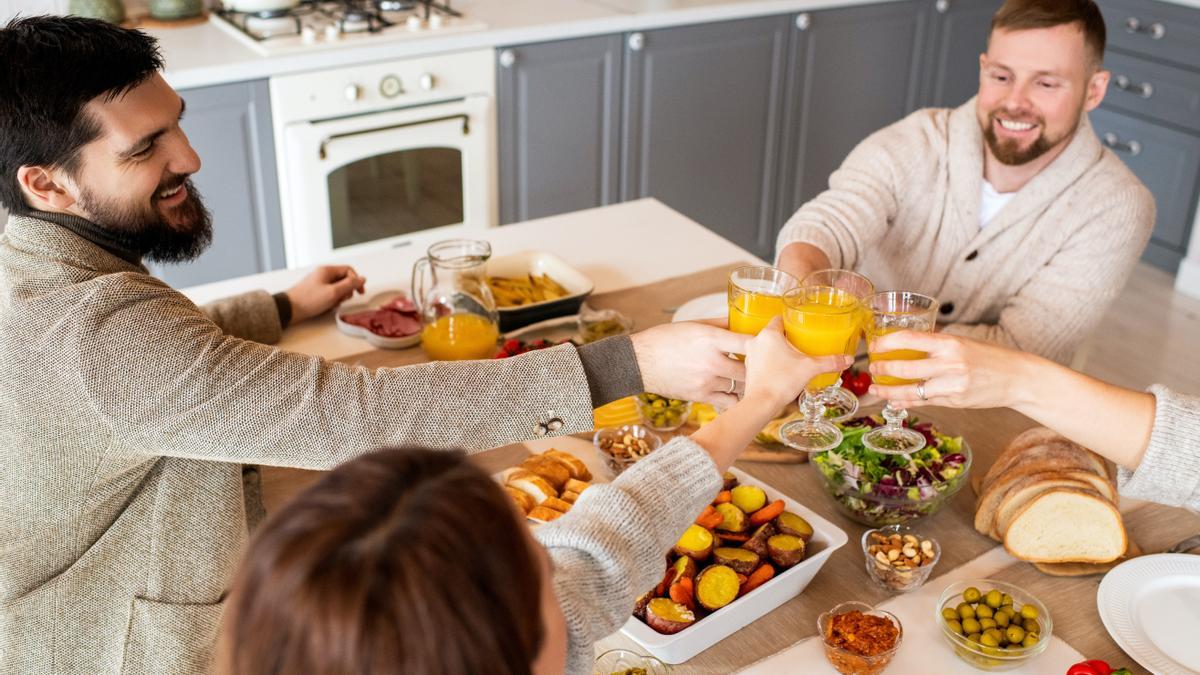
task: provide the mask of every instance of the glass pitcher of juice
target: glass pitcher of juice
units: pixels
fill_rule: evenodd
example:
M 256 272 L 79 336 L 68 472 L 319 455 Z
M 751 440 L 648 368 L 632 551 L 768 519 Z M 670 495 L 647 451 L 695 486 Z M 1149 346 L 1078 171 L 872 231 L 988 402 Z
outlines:
M 447 240 L 430 245 L 426 256 L 415 263 L 412 272 L 412 291 L 423 321 L 422 346 L 431 360 L 457 360 L 490 358 L 495 354 L 499 337 L 498 314 L 495 301 L 486 280 L 486 264 L 492 253 L 489 242 L 473 240 Z

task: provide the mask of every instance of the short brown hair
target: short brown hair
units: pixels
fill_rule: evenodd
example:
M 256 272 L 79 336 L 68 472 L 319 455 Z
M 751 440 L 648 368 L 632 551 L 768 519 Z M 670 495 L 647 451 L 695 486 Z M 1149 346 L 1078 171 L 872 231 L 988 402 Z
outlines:
M 343 675 L 406 673 L 528 673 L 542 643 L 539 561 L 503 488 L 459 452 L 395 449 L 371 452 L 336 469 L 264 523 L 249 547 L 230 595 L 220 651 L 221 672 L 249 675 L 308 673 Z
M 1056 27 L 1064 24 L 1079 23 L 1084 35 L 1085 43 L 1092 58 L 1092 65 L 1099 67 L 1102 62 L 1106 44 L 1106 28 L 1101 12 L 1094 0 L 1007 0 L 992 18 L 991 31 L 1000 30 L 1012 31 Z

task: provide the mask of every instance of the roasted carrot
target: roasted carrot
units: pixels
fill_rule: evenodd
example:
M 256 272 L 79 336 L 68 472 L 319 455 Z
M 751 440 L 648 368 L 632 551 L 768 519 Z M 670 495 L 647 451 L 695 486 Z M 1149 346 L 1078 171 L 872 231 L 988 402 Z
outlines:
M 655 587 L 655 597 L 663 597 L 667 595 L 669 590 L 669 587 L 676 576 L 676 572 L 672 566 L 668 567 L 661 582 Z
M 757 526 L 762 525 L 772 520 L 778 516 L 784 511 L 785 505 L 783 500 L 776 500 L 751 514 L 749 521 L 752 526 Z
M 774 575 L 775 571 L 772 565 L 763 563 L 748 576 L 746 582 L 742 585 L 740 593 L 743 595 L 753 590 L 772 578 Z
M 718 504 L 730 502 L 732 501 L 732 494 L 730 490 L 725 490 L 720 492 L 719 492 L 716 498 L 713 503 Z
M 706 505 L 704 509 L 701 514 L 697 516 L 696 520 L 694 522 L 699 525 L 703 526 L 704 519 L 711 517 L 711 515 L 716 513 L 715 507 L 711 505 Z
M 685 606 L 691 610 L 695 610 L 694 589 L 694 585 L 692 579 L 685 577 L 680 577 L 669 587 L 669 593 L 672 600 Z
M 707 529 L 711 530 L 715 528 L 719 525 L 724 522 L 724 516 L 715 511 L 696 520 L 696 524 Z

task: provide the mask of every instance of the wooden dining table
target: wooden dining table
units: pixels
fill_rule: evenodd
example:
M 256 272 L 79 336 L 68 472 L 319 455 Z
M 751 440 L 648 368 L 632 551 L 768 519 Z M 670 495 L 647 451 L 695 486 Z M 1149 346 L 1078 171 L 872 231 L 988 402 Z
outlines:
M 846 532 L 850 541 L 833 554 L 806 589 L 771 613 L 672 669 L 677 673 L 731 673 L 816 634 L 817 617 L 821 612 L 850 599 L 877 605 L 893 596 L 869 581 L 859 540 L 867 527 L 845 517 L 823 489 L 815 468 L 807 463 L 740 461 L 737 467 L 808 507 Z M 1118 647 L 1105 629 L 1096 606 L 1097 588 L 1102 576 L 1065 577 L 1047 576 L 1030 564 L 1016 560 L 990 577 L 1012 583 L 1029 591 L 1046 605 L 1054 620 L 1054 634 L 1088 658 L 1097 658 L 1141 672 L 1146 672 Z M 671 320 L 674 309 L 697 296 L 724 291 L 728 272 L 738 261 L 733 261 L 650 283 L 594 294 L 588 302 L 596 308 L 614 308 L 634 318 L 636 330 Z M 1014 436 L 1036 423 L 1008 409 L 966 410 L 930 408 L 913 410 L 914 414 L 933 421 L 944 432 L 965 437 L 972 450 L 972 473 L 985 472 L 998 454 Z M 935 538 L 943 551 L 928 583 L 938 585 L 940 577 L 999 546 L 973 529 L 975 494 L 968 484 L 938 512 L 914 523 L 922 535 Z M 1121 505 L 1128 535 L 1146 553 L 1160 552 L 1200 530 L 1200 516 L 1182 509 L 1147 503 L 1126 502 Z M 268 511 L 276 510 L 322 474 L 289 468 L 262 467 L 263 497 Z M 393 351 L 365 348 L 355 353 L 337 355 L 337 360 L 373 368 L 402 366 L 426 360 L 420 348 Z M 532 449 L 540 451 L 555 444 L 557 439 L 542 439 L 473 454 L 473 459 L 492 472 L 511 466 Z M 645 651 L 618 632 L 597 644 L 597 652 L 619 647 Z M 753 263 L 757 260 L 747 252 L 745 262 Z

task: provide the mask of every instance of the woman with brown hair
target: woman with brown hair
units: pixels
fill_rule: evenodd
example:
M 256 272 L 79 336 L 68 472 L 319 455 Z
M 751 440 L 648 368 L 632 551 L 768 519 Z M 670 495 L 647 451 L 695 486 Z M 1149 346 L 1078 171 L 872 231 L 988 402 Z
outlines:
M 342 465 L 266 522 L 250 547 L 229 598 L 221 659 L 224 670 L 240 675 L 309 673 L 358 675 L 364 673 L 590 673 L 594 642 L 618 629 L 628 617 L 637 595 L 659 580 L 663 554 L 722 486 L 721 476 L 758 431 L 817 374 L 843 369 L 850 361 L 844 356 L 807 358 L 785 341 L 778 320 L 748 343 L 746 392 L 740 402 L 690 437 L 677 437 L 609 483 L 588 488 L 568 514 L 530 533 L 504 490 L 463 455 L 414 449 L 378 451 Z

